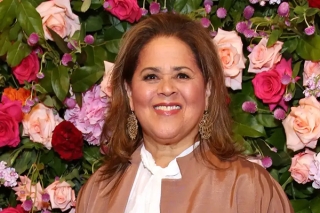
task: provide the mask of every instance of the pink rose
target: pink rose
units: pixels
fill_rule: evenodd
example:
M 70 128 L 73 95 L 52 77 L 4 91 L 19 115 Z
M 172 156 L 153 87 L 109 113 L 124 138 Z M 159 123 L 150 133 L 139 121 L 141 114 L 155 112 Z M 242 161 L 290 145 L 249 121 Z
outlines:
M 43 205 L 42 200 L 43 189 L 42 188 L 39 182 L 36 184 L 32 184 L 30 179 L 26 176 L 20 176 L 20 181 L 22 182 L 18 182 L 18 186 L 13 188 L 12 189 L 17 193 L 15 193 L 17 196 L 17 200 L 24 202 L 29 196 L 32 200 L 34 205 L 37 209 L 37 210 L 41 210 Z
M 288 148 L 294 151 L 296 151 L 305 147 L 314 148 L 316 147 L 317 141 L 320 136 L 320 104 L 314 96 L 310 96 L 299 101 L 299 107 L 291 107 L 291 112 L 283 122 L 284 129 L 285 129 L 287 145 Z
M 70 5 L 70 1 L 60 0 L 50 0 L 41 3 L 36 9 L 40 15 L 42 19 L 43 28 L 45 33 L 45 40 L 53 40 L 50 33 L 47 28 L 48 27 L 57 33 L 61 38 L 65 38 L 67 36 L 71 36 L 76 32 L 74 31 L 80 30 L 80 22 L 78 16 L 73 13 Z
M 20 206 L 22 205 L 17 205 L 16 208 L 10 207 L 3 209 L 1 210 L 3 211 L 0 211 L 2 213 L 26 213 L 26 211 L 24 211 L 24 209 Z
M 18 123 L 22 121 L 23 118 L 22 107 L 21 101 L 17 100 L 16 101 L 12 101 L 8 98 L 6 96 L 2 96 L 2 103 L 0 103 L 0 111 L 4 113 L 9 115 L 10 116 L 15 119 Z
M 292 178 L 297 182 L 301 184 L 304 184 L 310 181 L 309 176 L 310 166 L 314 159 L 315 152 L 307 149 L 303 152 L 297 154 L 292 158 L 292 162 L 289 171 L 291 174 Z
M 307 85 L 307 81 L 313 74 L 317 76 L 318 75 L 320 75 L 320 60 L 319 62 L 305 61 L 304 65 L 303 80 L 303 85 L 305 86 Z
M 248 72 L 255 73 L 259 73 L 271 69 L 274 65 L 280 61 L 281 57 L 280 51 L 282 48 L 283 42 L 277 41 L 272 47 L 268 48 L 267 47 L 266 45 L 268 40 L 267 38 L 262 38 L 259 43 L 255 46 L 254 47 L 252 51 L 248 56 L 250 62 L 248 70 Z
M 105 72 L 103 78 L 103 79 L 100 85 L 101 86 L 101 90 L 100 97 L 102 97 L 106 96 L 111 97 L 112 95 L 111 81 L 110 77 L 111 78 L 112 71 L 114 64 L 110 62 L 106 61 L 104 61 L 105 68 Z
M 54 114 L 53 110 L 40 103 L 36 104 L 29 113 L 25 115 L 22 121 L 23 127 L 23 136 L 29 136 L 32 141 L 40 143 L 44 145 L 47 149 L 51 149 L 52 145 L 51 143 L 53 131 L 56 126 L 62 121 L 58 114 Z
M 270 110 L 273 110 L 276 105 L 281 101 L 286 88 L 286 86 L 281 83 L 281 77 L 278 71 L 276 70 L 269 70 L 269 71 L 256 74 L 256 75 L 252 81 L 254 89 L 254 92 L 257 97 L 263 101 L 263 103 L 269 104 Z
M 20 140 L 19 133 L 19 127 L 18 123 L 13 117 L 8 114 L 1 111 L 0 112 L 0 147 L 6 146 L 15 147 L 19 144 Z
M 121 20 L 125 20 L 131 23 L 132 23 L 139 20 L 141 18 L 142 14 L 141 10 L 137 3 L 137 0 L 108 0 L 109 5 L 110 6 L 105 9 Z
M 230 87 L 234 90 L 241 89 L 242 87 L 241 82 L 242 84 L 242 71 L 245 67 L 245 62 L 246 60 L 243 54 L 243 44 L 240 37 L 235 31 L 225 31 L 219 28 L 217 34 L 213 40 L 217 46 L 220 58 L 224 69 L 225 81 L 226 87 Z
M 31 52 L 28 56 L 21 61 L 20 64 L 15 67 L 12 68 L 13 73 L 16 78 L 19 82 L 20 84 L 24 84 L 24 81 L 30 82 L 37 79 L 37 77 L 36 76 L 39 71 L 40 67 L 39 60 L 37 55 L 35 52 Z
M 50 200 L 51 206 L 53 209 L 58 208 L 62 210 L 63 211 L 65 211 L 69 209 L 73 206 L 75 205 L 75 193 L 73 189 L 72 191 L 71 185 L 64 181 L 63 182 L 57 181 L 55 181 L 46 188 L 45 190 L 50 196 Z

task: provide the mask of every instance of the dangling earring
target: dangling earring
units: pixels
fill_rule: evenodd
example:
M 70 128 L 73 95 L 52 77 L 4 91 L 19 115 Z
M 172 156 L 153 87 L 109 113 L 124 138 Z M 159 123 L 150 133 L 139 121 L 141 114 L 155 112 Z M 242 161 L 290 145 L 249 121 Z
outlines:
M 209 115 L 208 111 L 205 111 L 201 120 L 199 124 L 199 132 L 201 136 L 201 139 L 206 140 L 210 138 L 212 129 L 212 123 L 209 123 Z
M 137 122 L 138 123 L 135 115 L 133 111 L 132 112 L 129 116 L 127 120 L 127 129 L 130 139 L 133 140 L 136 138 L 138 130 L 138 126 Z

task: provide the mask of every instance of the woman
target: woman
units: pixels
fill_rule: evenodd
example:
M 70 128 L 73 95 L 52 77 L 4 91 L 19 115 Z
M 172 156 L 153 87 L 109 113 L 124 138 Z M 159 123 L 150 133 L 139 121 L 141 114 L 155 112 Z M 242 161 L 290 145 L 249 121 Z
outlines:
M 260 212 L 293 212 L 286 195 L 276 181 L 271 178 L 268 172 L 258 165 L 241 158 L 231 138 L 231 122 L 226 101 L 227 91 L 224 85 L 224 77 L 217 52 L 207 31 L 197 23 L 184 16 L 169 14 L 158 14 L 144 20 L 136 25 L 126 34 L 114 66 L 111 79 L 112 91 L 112 105 L 106 121 L 103 139 L 108 140 L 108 153 L 105 163 L 88 181 L 79 194 L 76 209 L 77 213 L 100 213 L 105 212 L 118 213 L 122 212 L 131 213 L 161 213 L 173 212 L 177 213 L 236 212 L 243 213 Z

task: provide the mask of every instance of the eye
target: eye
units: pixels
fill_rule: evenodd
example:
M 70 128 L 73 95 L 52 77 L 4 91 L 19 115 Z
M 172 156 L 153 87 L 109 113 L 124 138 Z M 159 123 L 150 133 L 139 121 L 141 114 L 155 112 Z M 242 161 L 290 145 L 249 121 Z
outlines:
M 177 76 L 178 79 L 189 79 L 190 78 L 187 74 L 183 73 L 179 73 Z
M 144 80 L 148 81 L 149 80 L 156 80 L 158 77 L 154 74 L 148 74 L 144 76 L 143 79 Z

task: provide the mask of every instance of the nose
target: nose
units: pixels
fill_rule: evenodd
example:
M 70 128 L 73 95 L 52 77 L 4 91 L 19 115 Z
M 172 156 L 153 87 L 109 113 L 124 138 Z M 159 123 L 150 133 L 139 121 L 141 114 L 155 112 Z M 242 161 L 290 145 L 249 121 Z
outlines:
M 158 94 L 166 96 L 170 96 L 176 93 L 177 91 L 176 85 L 175 84 L 174 79 L 168 78 L 165 78 L 161 79 L 158 85 Z

